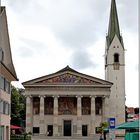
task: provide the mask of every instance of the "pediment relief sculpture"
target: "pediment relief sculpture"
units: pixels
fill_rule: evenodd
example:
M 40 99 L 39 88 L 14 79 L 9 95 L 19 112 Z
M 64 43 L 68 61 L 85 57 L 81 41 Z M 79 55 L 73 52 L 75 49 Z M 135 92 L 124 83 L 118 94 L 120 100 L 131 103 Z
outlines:
M 93 80 L 88 79 L 75 75 L 68 73 L 66 73 L 64 74 L 50 78 L 36 83 L 45 84 L 43 83 L 50 84 L 59 84 L 57 83 L 62 84 L 60 83 L 65 84 L 101 84 L 101 83 L 93 81 Z

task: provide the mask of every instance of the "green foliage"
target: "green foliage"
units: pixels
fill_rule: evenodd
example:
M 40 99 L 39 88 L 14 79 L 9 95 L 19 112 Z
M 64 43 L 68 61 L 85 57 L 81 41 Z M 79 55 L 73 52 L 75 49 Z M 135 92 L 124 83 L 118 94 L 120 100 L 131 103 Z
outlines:
M 31 140 L 31 136 L 29 136 L 29 135 L 25 137 L 24 135 L 11 135 L 11 136 L 10 140 Z
M 22 95 L 21 90 L 21 89 L 16 88 L 12 86 L 11 95 L 11 124 L 21 125 L 22 120 L 25 120 L 25 101 L 26 101 L 24 96 Z
M 104 129 L 108 127 L 108 122 L 101 122 L 100 125 L 97 130 L 99 133 L 103 134 Z

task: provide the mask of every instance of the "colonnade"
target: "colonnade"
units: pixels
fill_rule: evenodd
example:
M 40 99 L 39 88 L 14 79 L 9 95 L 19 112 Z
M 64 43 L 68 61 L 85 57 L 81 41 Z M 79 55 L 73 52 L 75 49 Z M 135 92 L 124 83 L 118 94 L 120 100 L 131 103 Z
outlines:
M 34 96 L 27 96 L 26 99 L 26 132 L 32 132 L 33 124 L 32 101 L 32 97 Z M 82 98 L 84 96 L 76 96 L 77 98 L 77 136 L 82 136 L 82 104 L 81 106 Z M 58 136 L 58 116 L 59 118 L 58 111 L 58 100 L 59 96 L 52 96 L 54 97 L 54 101 L 53 118 L 53 136 Z M 91 115 L 90 131 L 90 135 L 94 135 L 95 133 L 95 123 L 96 119 L 95 108 L 95 98 L 98 96 L 90 96 L 91 100 L 91 111 L 90 115 Z M 44 121 L 45 117 L 44 110 L 44 100 L 45 96 L 39 96 L 40 98 L 40 117 L 39 124 L 40 130 L 40 134 L 43 135 L 47 132 L 45 132 Z M 109 97 L 107 96 L 102 96 L 102 104 L 103 102 L 102 109 L 102 120 L 104 120 L 104 121 L 108 118 L 109 112 Z

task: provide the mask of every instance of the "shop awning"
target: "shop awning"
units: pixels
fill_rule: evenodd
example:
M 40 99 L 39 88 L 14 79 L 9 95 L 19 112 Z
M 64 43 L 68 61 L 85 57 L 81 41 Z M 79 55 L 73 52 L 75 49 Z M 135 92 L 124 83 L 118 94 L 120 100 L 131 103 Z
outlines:
M 13 129 L 21 129 L 22 127 L 15 125 L 11 125 L 10 128 Z
M 114 128 L 118 129 L 139 129 L 139 120 L 135 120 L 135 121 L 126 122 L 118 125 Z

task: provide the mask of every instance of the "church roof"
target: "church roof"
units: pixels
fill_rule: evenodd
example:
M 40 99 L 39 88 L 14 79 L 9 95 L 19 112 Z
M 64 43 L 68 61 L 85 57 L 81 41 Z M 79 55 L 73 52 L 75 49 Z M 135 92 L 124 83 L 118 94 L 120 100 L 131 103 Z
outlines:
M 120 34 L 119 22 L 117 12 L 116 4 L 115 0 L 112 0 L 111 3 L 110 16 L 109 21 L 108 34 L 106 38 L 107 40 L 107 45 L 109 46 L 110 45 L 112 41 L 115 36 L 116 34 L 117 36 L 120 41 L 123 47 L 123 42 L 122 38 Z
M 10 44 L 8 30 L 7 20 L 5 7 L 1 7 L 0 16 L 0 25 L 1 23 L 0 30 L 0 53 L 1 55 L 0 62 L 9 72 L 13 77 L 13 80 L 11 81 L 18 80 L 15 70 L 12 59 Z
M 68 66 L 66 66 L 66 67 L 54 73 L 44 76 L 31 80 L 27 81 L 23 83 L 22 83 L 25 88 L 27 87 L 34 86 L 49 86 L 53 85 L 54 87 L 54 85 L 59 86 L 57 85 L 62 86 L 74 86 L 78 85 L 77 86 L 81 85 L 86 86 L 91 86 L 102 87 L 100 86 L 107 87 L 111 87 L 112 85 L 112 83 L 108 81 L 103 80 L 98 78 L 81 73 L 73 69 Z

